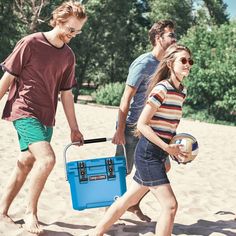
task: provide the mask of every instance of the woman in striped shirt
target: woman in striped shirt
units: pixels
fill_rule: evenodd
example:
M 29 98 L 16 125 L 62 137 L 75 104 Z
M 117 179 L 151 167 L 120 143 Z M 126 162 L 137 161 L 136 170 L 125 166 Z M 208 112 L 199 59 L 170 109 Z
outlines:
M 131 185 L 127 192 L 110 207 L 103 218 L 99 223 L 96 228 L 93 235 L 100 236 L 104 234 L 115 221 L 119 219 L 122 214 L 132 205 L 136 204 L 149 189 L 152 192 L 161 205 L 162 209 L 158 222 L 158 227 L 156 227 L 156 235 L 161 236 L 170 236 L 172 232 L 175 216 L 177 209 L 177 201 L 170 185 L 165 169 L 165 161 L 168 155 L 172 155 L 180 159 L 184 158 L 187 153 L 181 151 L 181 145 L 177 144 L 169 144 L 171 139 L 175 135 L 182 113 L 182 106 L 186 96 L 186 90 L 181 81 L 188 75 L 193 64 L 190 50 L 186 47 L 178 44 L 174 44 L 167 49 L 164 57 L 160 63 L 149 85 L 147 101 L 139 119 L 137 125 L 137 132 L 140 137 L 135 153 L 135 163 L 136 171 Z

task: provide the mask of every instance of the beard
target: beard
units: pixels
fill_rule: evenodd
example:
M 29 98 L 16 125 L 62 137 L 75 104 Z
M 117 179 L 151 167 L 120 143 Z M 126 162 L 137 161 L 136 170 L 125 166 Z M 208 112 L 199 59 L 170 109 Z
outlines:
M 62 42 L 67 44 L 68 43 L 70 42 L 70 37 L 69 39 L 65 33 L 60 33 L 58 36 L 58 37 Z

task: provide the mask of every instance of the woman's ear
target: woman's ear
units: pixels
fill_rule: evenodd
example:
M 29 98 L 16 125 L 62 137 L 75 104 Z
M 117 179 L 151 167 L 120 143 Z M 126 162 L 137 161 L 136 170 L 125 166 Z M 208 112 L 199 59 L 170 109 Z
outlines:
M 168 68 L 170 68 L 170 70 L 172 66 L 172 62 L 171 61 L 167 61 L 167 63 L 166 63 Z

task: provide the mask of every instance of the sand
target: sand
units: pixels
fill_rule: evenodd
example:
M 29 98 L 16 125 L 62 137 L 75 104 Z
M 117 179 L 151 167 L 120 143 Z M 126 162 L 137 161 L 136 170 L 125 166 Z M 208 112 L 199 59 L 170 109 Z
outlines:
M 195 136 L 199 142 L 200 150 L 199 154 L 193 162 L 186 165 L 180 165 L 173 161 L 171 170 L 168 175 L 177 198 L 179 206 L 174 225 L 173 234 L 178 236 L 189 235 L 215 236 L 226 235 L 231 236 L 236 235 L 236 195 L 236 127 L 218 125 L 183 119 L 180 124 L 177 132 L 186 132 Z M 44 229 L 43 236 L 85 236 L 97 223 L 104 213 L 104 208 L 87 209 L 82 211 L 73 211 L 69 184 L 65 179 L 63 152 L 64 147 L 70 143 L 69 130 L 62 107 L 59 101 L 52 145 L 57 156 L 57 162 L 48 180 L 40 198 L 38 209 L 39 219 Z M 85 139 L 104 137 L 112 137 L 115 130 L 115 123 L 118 109 L 94 105 L 75 104 L 75 108 L 80 127 Z M 141 208 L 153 220 L 149 223 L 140 221 L 134 214 L 127 212 L 120 219 L 110 230 L 106 235 L 115 236 L 153 236 L 156 222 L 158 223 L 158 219 L 160 207 L 150 192 L 141 203 Z M 1 142 L 0 151 L 0 196 L 2 193 L 5 185 L 14 167 L 19 150 L 16 134 L 11 122 L 0 120 L 0 138 Z M 15 227 L 10 227 L 0 221 L 0 236 L 33 236 L 20 227 L 25 209 L 25 201 L 28 190 L 28 179 L 9 210 L 9 214 L 17 223 Z M 81 148 L 72 147 L 67 156 L 68 161 L 114 155 L 115 146 L 109 142 L 103 143 L 98 147 L 94 144 L 88 144 Z M 133 175 L 133 172 L 127 178 L 128 188 Z M 2 112 L 6 97 L 0 103 L 0 107 Z

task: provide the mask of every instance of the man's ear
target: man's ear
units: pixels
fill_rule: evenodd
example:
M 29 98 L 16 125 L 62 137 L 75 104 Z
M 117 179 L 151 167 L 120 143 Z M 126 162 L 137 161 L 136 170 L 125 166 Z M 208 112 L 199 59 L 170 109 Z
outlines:
M 160 36 L 157 35 L 156 34 L 155 39 L 156 45 L 158 41 L 159 41 L 160 37 Z
M 62 24 L 62 22 L 61 21 L 57 19 L 56 21 L 56 25 L 61 26 Z

